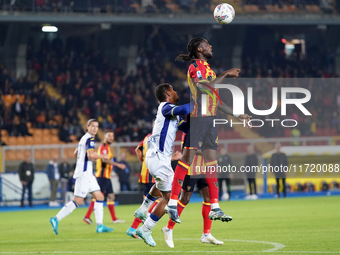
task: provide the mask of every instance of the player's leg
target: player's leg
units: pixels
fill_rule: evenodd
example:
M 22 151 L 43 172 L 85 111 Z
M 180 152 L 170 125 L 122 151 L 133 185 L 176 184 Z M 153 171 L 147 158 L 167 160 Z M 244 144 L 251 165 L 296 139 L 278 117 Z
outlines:
M 88 188 L 86 177 L 82 176 L 83 177 L 76 178 L 75 184 L 74 199 L 66 204 L 64 206 L 57 214 L 55 217 L 50 218 L 50 222 L 52 226 L 52 228 L 56 235 L 58 235 L 58 225 L 59 221 L 60 221 L 71 213 L 81 204 L 82 204 L 85 197 L 88 191 L 89 187 Z
M 280 178 L 276 178 L 276 182 L 277 186 L 276 184 L 277 194 L 278 199 L 280 196 Z
M 232 199 L 231 198 L 231 191 L 232 193 L 231 188 L 231 183 L 230 178 L 225 178 L 226 185 L 228 196 L 229 194 L 229 199 L 228 200 Z
M 111 217 L 112 219 L 112 223 L 125 223 L 125 220 L 121 220 L 116 217 L 115 212 L 115 195 L 113 191 L 112 183 L 110 179 L 105 178 L 105 189 L 107 196 L 107 206 L 110 212 Z
M 284 196 L 285 198 L 287 194 L 286 193 L 286 184 L 284 176 L 283 178 L 280 179 L 282 179 L 283 191 Z
M 136 230 L 142 222 L 143 221 L 136 217 L 135 218 L 129 229 L 126 231 L 127 235 L 132 237 L 135 238 L 139 238 L 136 234 Z M 143 199 L 149 193 L 154 184 L 155 183 L 143 183 Z M 148 211 L 148 213 L 151 213 L 156 205 L 158 204 L 159 200 L 158 198 L 149 208 Z
M 96 199 L 93 198 L 90 203 L 86 214 L 84 218 L 83 219 L 84 222 L 90 225 L 93 224 L 93 223 L 90 217 L 94 209 L 94 204 L 95 206 Z M 101 192 L 105 194 L 106 190 L 104 180 L 105 182 L 105 178 L 102 178 L 100 177 L 95 179 L 97 179 L 97 182 L 100 188 Z
M 163 195 L 162 194 L 156 186 L 156 184 L 155 183 L 145 197 L 141 206 L 135 211 L 134 215 L 135 217 L 141 219 L 139 220 L 145 221 L 149 214 L 148 212 L 149 208 L 149 207 L 153 205 L 157 198 L 158 198 Z
M 215 220 L 220 220 L 224 222 L 232 221 L 232 217 L 227 215 L 220 209 L 218 195 L 219 197 L 219 191 L 218 187 L 216 169 L 217 171 L 217 147 L 213 149 L 208 149 L 202 148 L 206 169 L 206 181 L 208 185 L 211 204 L 211 210 L 209 216 L 210 219 Z M 217 140 L 217 136 L 216 134 L 216 138 Z
M 211 206 L 209 192 L 208 186 L 206 182 L 205 178 L 202 178 L 198 181 L 197 185 L 203 198 L 202 208 L 203 226 L 203 233 L 200 240 L 203 243 L 218 245 L 222 245 L 223 243 L 224 242 L 218 240 L 214 237 L 212 236 L 211 231 L 212 220 L 209 218 L 209 214 L 211 209 Z
M 96 229 L 97 233 L 109 232 L 113 232 L 113 228 L 109 228 L 103 225 L 103 216 L 104 212 L 103 208 L 104 200 L 104 194 L 103 194 L 95 176 L 91 175 L 89 178 L 89 191 L 96 200 L 94 207 L 95 218 L 97 227 Z
M 156 246 L 156 244 L 151 235 L 151 231 L 155 226 L 159 220 L 165 213 L 164 208 L 165 210 L 165 207 L 169 201 L 170 197 L 170 188 L 169 191 L 162 191 L 162 198 L 158 204 L 157 204 L 152 213 L 148 216 L 143 225 L 143 226 L 139 227 L 136 232 L 137 236 L 138 236 L 143 239 L 145 243 L 151 246 Z
M 194 188 L 198 179 L 196 178 L 192 178 L 191 179 L 189 175 L 186 175 L 183 183 L 182 192 L 179 200 L 178 201 L 177 208 L 179 217 L 186 206 L 189 202 Z M 169 220 L 167 226 L 163 227 L 162 230 L 163 235 L 166 243 L 170 248 L 174 248 L 173 237 L 173 227 L 174 227 L 176 223 L 170 219 Z
M 96 223 L 97 227 L 96 229 L 97 233 L 110 232 L 114 231 L 113 230 L 113 228 L 109 228 L 103 225 L 103 216 L 104 212 L 103 207 L 104 201 L 104 197 L 103 193 L 99 190 L 98 190 L 90 192 L 95 199 L 94 210 Z
M 168 205 L 169 209 L 169 213 L 175 217 L 178 213 L 177 211 L 176 213 L 177 207 L 177 203 L 178 197 L 184 181 L 185 177 L 187 174 L 191 164 L 197 152 L 196 148 L 192 148 L 186 147 L 183 150 L 183 155 L 181 160 L 179 161 L 175 170 L 174 178 L 171 191 L 171 198 Z
M 162 194 L 162 198 L 145 221 L 143 226 L 139 227 L 136 232 L 137 236 L 143 239 L 145 243 L 151 246 L 157 246 L 153 239 L 151 235 L 151 231 L 161 217 L 165 214 L 164 210 L 168 203 L 169 202 L 172 183 L 174 175 L 173 171 L 171 167 L 171 162 L 164 159 L 160 157 L 156 156 L 160 160 L 155 160 L 154 163 L 158 163 L 155 168 L 150 167 L 150 164 L 148 164 L 148 159 L 146 159 L 147 166 L 151 174 L 155 177 L 156 185 L 151 189 L 157 188 Z M 153 192 L 150 193 L 154 194 Z

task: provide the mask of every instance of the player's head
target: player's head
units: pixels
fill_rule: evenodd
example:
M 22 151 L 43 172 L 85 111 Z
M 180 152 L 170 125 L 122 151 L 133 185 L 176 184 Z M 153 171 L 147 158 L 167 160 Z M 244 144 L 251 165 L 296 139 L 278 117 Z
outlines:
M 173 89 L 173 88 L 170 84 L 164 83 L 159 85 L 158 85 L 155 90 L 155 96 L 157 100 L 161 103 L 162 102 L 168 102 L 174 104 L 176 104 L 179 100 L 179 98 L 177 94 Z
M 107 130 L 105 133 L 104 143 L 105 141 L 107 144 L 111 144 L 114 140 L 114 132 L 111 130 Z
M 188 54 L 181 54 L 174 59 L 177 61 L 189 61 L 193 58 L 202 59 L 200 58 L 208 59 L 212 57 L 212 47 L 205 38 L 198 37 L 190 40 L 187 46 L 187 48 Z
M 220 151 L 220 155 L 224 156 L 225 155 L 227 154 L 227 151 L 223 146 Z
M 280 153 L 281 148 L 281 144 L 280 143 L 276 143 L 275 145 L 275 149 L 277 153 Z
M 89 121 L 88 119 L 87 126 L 87 132 L 93 136 L 95 136 L 97 134 L 99 126 L 98 121 L 95 119 L 90 119 Z
M 248 145 L 247 147 L 247 151 L 248 155 L 254 154 L 253 153 L 253 146 L 252 145 Z

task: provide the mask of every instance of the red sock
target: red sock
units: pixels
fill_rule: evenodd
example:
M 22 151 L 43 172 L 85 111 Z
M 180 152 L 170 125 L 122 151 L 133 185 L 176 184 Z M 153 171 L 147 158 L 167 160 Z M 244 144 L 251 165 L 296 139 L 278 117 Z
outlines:
M 135 218 L 131 226 L 132 228 L 137 229 L 140 223 L 141 225 L 142 222 L 143 221 L 137 218 Z
M 186 205 L 185 205 L 179 200 L 178 199 L 177 209 L 179 216 L 180 216 Z M 169 219 L 167 227 L 170 229 L 174 229 L 173 228 L 176 223 L 172 221 Z
M 171 191 L 171 199 L 178 200 L 178 196 L 179 196 L 184 179 L 188 172 L 188 170 L 190 167 L 191 166 L 187 164 L 180 160 L 179 160 L 175 170 L 174 178 Z
M 219 195 L 218 188 L 217 176 L 216 172 L 217 166 L 217 160 L 214 160 L 205 162 L 207 168 L 206 175 L 206 180 L 208 185 L 211 204 L 216 203 L 218 203 L 219 199 L 218 200 Z
M 149 208 L 148 212 L 151 213 L 155 207 L 159 202 L 159 200 L 156 200 Z
M 205 234 L 207 234 L 211 232 L 211 228 L 212 222 L 209 218 L 209 213 L 211 209 L 211 207 L 210 203 L 203 202 L 202 207 L 203 224 L 204 231 L 202 232 Z
M 94 199 L 92 199 L 89 206 L 88 210 L 85 216 L 85 218 L 90 218 L 92 213 L 94 209 L 94 204 L 96 200 Z
M 107 201 L 107 206 L 110 212 L 112 220 L 114 221 L 117 220 L 115 213 L 114 206 L 115 202 L 114 204 L 114 201 L 109 201 L 108 203 Z

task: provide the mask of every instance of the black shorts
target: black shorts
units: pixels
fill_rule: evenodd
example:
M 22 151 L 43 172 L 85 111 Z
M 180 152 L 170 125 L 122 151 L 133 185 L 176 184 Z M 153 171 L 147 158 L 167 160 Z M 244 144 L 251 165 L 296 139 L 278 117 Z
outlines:
M 151 188 L 152 188 L 155 183 L 142 183 L 143 185 L 143 195 L 146 196 L 149 192 Z
M 207 117 L 190 117 L 190 128 L 185 137 L 183 145 L 185 149 L 186 148 L 199 149 L 203 151 L 208 149 L 217 150 L 218 146 L 218 133 L 217 126 L 213 127 L 213 122 L 216 117 L 214 116 Z
M 200 190 L 206 187 L 208 187 L 208 185 L 205 178 L 205 175 L 198 175 L 194 177 L 189 176 L 191 175 L 186 175 L 183 183 L 182 190 L 186 192 L 193 192 L 195 186 L 197 183 L 197 188 Z
M 114 193 L 113 190 L 111 179 L 109 179 L 102 177 L 97 177 L 97 181 L 99 186 L 100 186 L 101 191 L 104 195 L 108 195 L 109 194 Z

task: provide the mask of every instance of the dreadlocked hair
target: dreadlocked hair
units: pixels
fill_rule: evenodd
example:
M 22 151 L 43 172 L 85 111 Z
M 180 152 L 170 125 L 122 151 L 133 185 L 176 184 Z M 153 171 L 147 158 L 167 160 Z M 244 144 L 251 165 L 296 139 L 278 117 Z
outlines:
M 197 57 L 196 54 L 197 49 L 200 44 L 204 39 L 204 38 L 197 37 L 190 40 L 187 46 L 187 50 L 189 54 L 182 54 L 178 55 L 175 59 L 175 61 L 190 61 L 193 57 Z
M 167 83 L 164 83 L 159 85 L 155 88 L 155 95 L 156 99 L 160 102 L 163 102 L 165 99 L 166 97 L 166 93 L 169 89 L 170 91 L 171 85 Z

